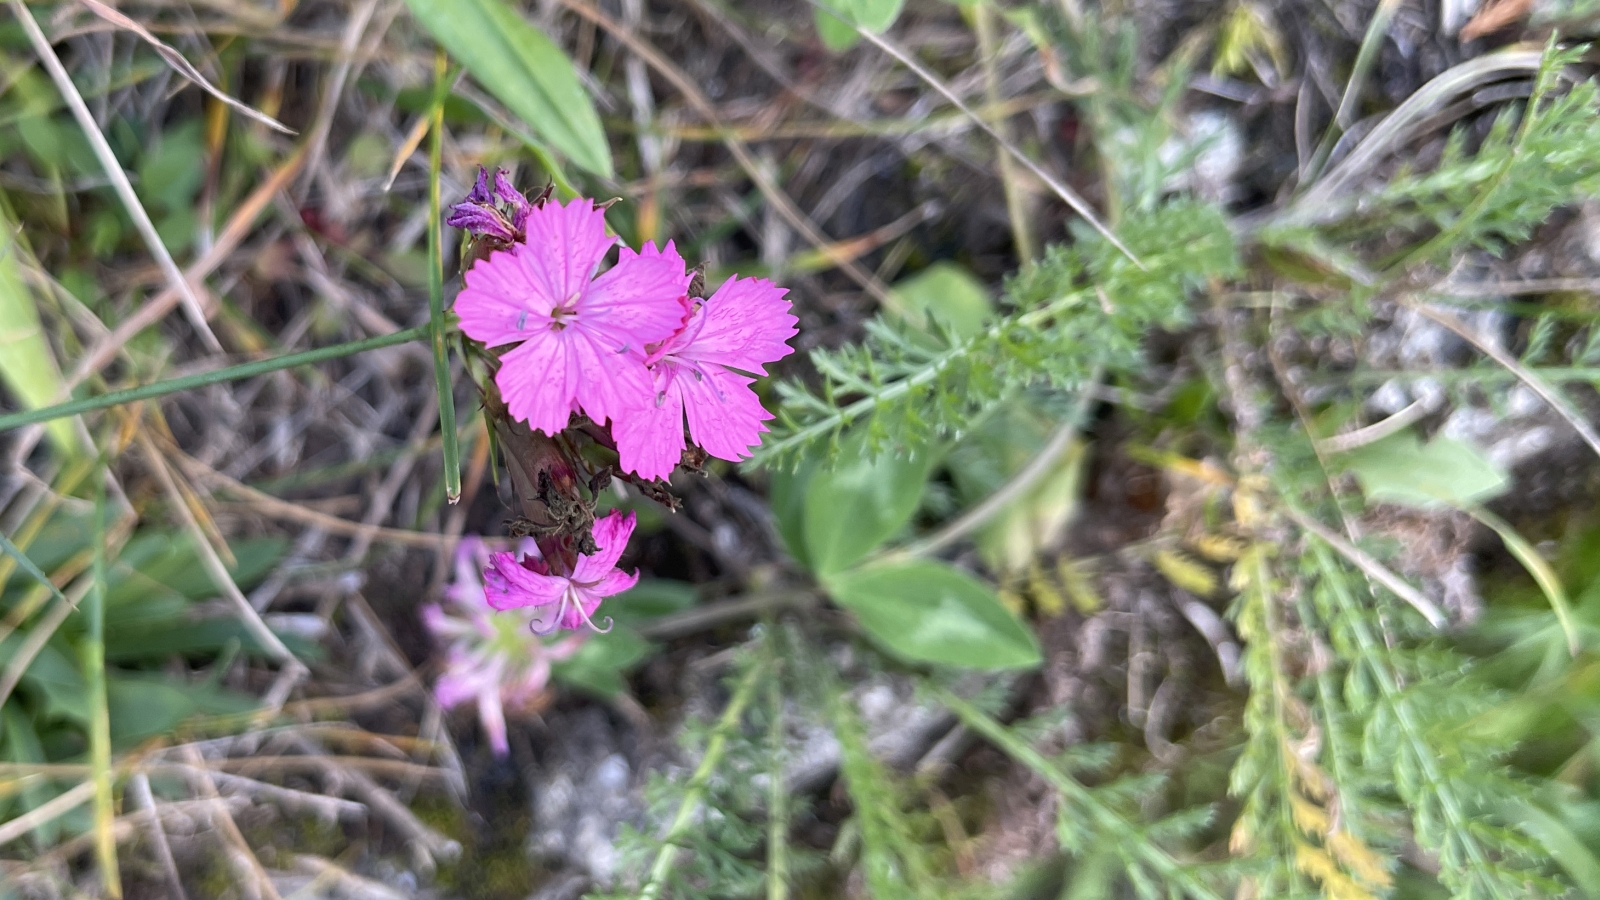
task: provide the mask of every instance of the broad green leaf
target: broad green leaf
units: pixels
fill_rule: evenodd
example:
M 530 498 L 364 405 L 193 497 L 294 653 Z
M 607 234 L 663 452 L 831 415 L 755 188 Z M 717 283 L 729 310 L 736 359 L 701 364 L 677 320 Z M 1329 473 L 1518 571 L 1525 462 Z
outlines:
M 559 47 L 502 0 L 406 0 L 414 16 L 445 50 L 468 69 L 480 84 L 549 144 L 588 172 L 607 179 L 613 175 L 612 160 L 600 119 L 570 60 Z
M 893 292 L 903 300 L 905 308 L 925 320 L 932 317 L 958 337 L 970 337 L 981 331 L 994 310 L 987 287 L 965 268 L 951 262 L 939 262 L 894 285 Z M 923 325 L 922 320 L 913 324 Z
M 1031 629 L 1001 604 L 990 587 L 948 564 L 926 560 L 913 560 L 850 570 L 827 580 L 826 584 L 835 602 L 854 613 L 866 633 L 889 652 L 906 660 L 987 669 L 1027 668 L 1041 662 L 1040 648 Z
M 813 573 L 823 577 L 836 573 L 857 562 L 907 524 L 918 507 L 929 471 L 926 456 L 906 457 L 886 448 L 874 458 L 860 437 L 847 441 L 831 471 L 820 465 L 806 486 L 802 509 L 805 555 Z
M 43 646 L 24 671 L 19 686 L 42 702 L 42 707 L 37 707 L 36 723 L 61 718 L 81 725 L 88 723 L 87 688 L 80 670 L 74 661 L 55 644 L 59 639 L 59 634 L 55 640 Z M 10 633 L 0 644 L 0 660 L 10 660 L 19 652 L 28 635 L 25 630 Z
M 28 717 L 19 708 L 19 704 L 14 700 L 8 700 L 0 709 L 0 757 L 12 763 L 35 764 L 48 762 L 38 735 Z M 20 812 L 25 813 L 49 801 L 57 793 L 46 779 L 33 779 L 24 784 L 20 793 Z M 32 832 L 40 847 L 48 847 L 54 844 L 60 831 L 60 821 L 53 819 L 42 824 Z M 0 817 L 7 818 L 9 800 L 0 800 Z
M 591 634 L 573 656 L 554 665 L 552 669 L 555 678 L 565 684 L 602 697 L 609 697 L 623 692 L 627 687 L 622 675 L 650 655 L 655 646 L 631 630 L 619 625 L 607 634 Z
M 185 683 L 167 676 L 120 673 L 108 675 L 107 692 L 111 738 L 116 746 L 127 746 L 150 736 L 171 732 L 187 719 L 197 715 L 223 715 L 247 712 L 256 708 L 257 702 L 253 698 L 203 682 Z
M 1358 478 L 1368 499 L 1422 508 L 1436 508 L 1442 505 L 1461 507 L 1500 495 L 1509 485 L 1508 477 L 1473 445 L 1441 436 L 1423 446 L 1414 433 L 1405 432 L 1355 450 L 1345 456 L 1345 467 Z
M 54 403 L 63 384 L 63 379 L 43 331 L 35 300 L 23 277 L 19 257 L 25 250 L 16 238 L 17 228 L 4 212 L 0 212 L 0 379 L 11 394 L 27 408 L 34 409 Z M 51 421 L 46 427 L 49 438 L 63 455 L 74 455 L 82 449 L 69 419 Z
M 779 535 L 795 560 L 808 569 L 812 567 L 805 543 L 804 514 L 806 491 L 817 469 L 817 462 L 808 456 L 790 469 L 780 469 L 772 472 L 768 493 L 769 504 L 774 516 Z
M 859 37 L 853 25 L 858 25 L 875 33 L 884 31 L 894 23 L 900 13 L 904 0 L 829 0 L 827 5 L 840 15 L 835 15 L 818 8 L 814 9 L 814 20 L 819 36 L 827 47 L 835 51 L 843 51 L 854 45 Z
M 699 599 L 693 584 L 670 579 L 643 579 L 627 591 L 606 601 L 601 614 L 610 616 L 620 625 L 637 623 L 683 611 L 696 605 Z

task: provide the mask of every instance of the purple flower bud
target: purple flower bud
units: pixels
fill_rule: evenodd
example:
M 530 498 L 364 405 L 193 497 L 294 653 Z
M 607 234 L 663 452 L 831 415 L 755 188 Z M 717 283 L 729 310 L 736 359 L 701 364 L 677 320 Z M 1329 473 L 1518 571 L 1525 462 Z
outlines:
M 446 224 L 467 231 L 475 237 L 486 237 L 506 243 L 521 241 L 524 237 L 526 220 L 536 205 L 512 185 L 505 170 L 496 170 L 492 190 L 487 169 L 481 166 L 475 185 L 464 200 L 452 206 Z

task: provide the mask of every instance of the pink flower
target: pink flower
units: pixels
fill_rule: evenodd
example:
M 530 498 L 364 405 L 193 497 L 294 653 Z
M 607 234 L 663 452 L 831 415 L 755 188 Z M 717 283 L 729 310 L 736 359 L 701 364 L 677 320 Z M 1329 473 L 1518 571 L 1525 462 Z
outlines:
M 767 429 L 763 422 L 772 418 L 750 387 L 754 380 L 738 372 L 766 375 L 765 365 L 793 352 L 786 342 L 798 332 L 784 290 L 764 279 L 734 279 L 727 280 L 709 299 L 696 302 L 684 327 L 657 348 L 648 359 L 654 383 L 654 400 L 617 421 L 613 427 L 622 469 L 646 478 L 666 478 L 677 464 L 685 447 L 684 420 L 686 415 L 691 439 L 712 456 L 732 461 L 745 459 Z
M 596 278 L 595 272 L 616 239 L 606 234 L 604 215 L 589 199 L 577 199 L 565 205 L 552 201 L 528 210 L 524 221 L 525 241 L 514 243 L 509 251 L 496 251 L 470 269 L 455 304 L 463 332 L 491 347 L 521 343 L 502 357 L 496 382 L 512 416 L 551 436 L 565 428 L 572 412 L 578 408 L 599 424 L 618 419 L 650 394 L 650 377 L 644 363 L 645 345 L 665 340 L 680 328 L 688 310 L 683 300 L 691 277 L 670 241 L 663 250 L 647 243 L 639 254 L 623 247 L 617 264 Z
M 420 612 L 426 628 L 446 647 L 445 669 L 435 683 L 435 697 L 447 709 L 475 700 L 481 724 L 496 754 L 505 755 L 508 751 L 505 709 L 529 706 L 544 690 L 550 680 L 552 663 L 572 656 L 582 644 L 584 636 L 572 635 L 549 645 L 527 632 L 533 615 L 496 613 L 490 606 L 477 573 L 489 562 L 488 550 L 481 540 L 471 535 L 460 542 L 455 557 L 455 581 L 445 589 L 446 605 L 428 604 Z M 530 539 L 522 543 L 523 552 L 537 555 L 538 549 Z
M 598 551 L 591 555 L 579 554 L 571 575 L 553 574 L 546 562 L 532 554 L 525 554 L 519 562 L 515 553 L 502 552 L 494 553 L 484 575 L 488 604 L 498 610 L 532 608 L 532 628 L 539 633 L 548 633 L 557 629 L 575 629 L 586 624 L 597 631 L 608 630 L 595 626 L 592 617 L 603 598 L 623 592 L 636 585 L 638 575 L 623 572 L 615 566 L 636 524 L 635 514 L 614 512 L 594 522 L 592 533 Z

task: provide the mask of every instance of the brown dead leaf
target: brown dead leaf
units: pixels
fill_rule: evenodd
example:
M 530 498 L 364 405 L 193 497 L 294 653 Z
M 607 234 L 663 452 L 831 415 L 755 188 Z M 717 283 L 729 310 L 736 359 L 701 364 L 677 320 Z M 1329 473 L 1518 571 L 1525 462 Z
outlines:
M 1500 30 L 1518 21 L 1528 14 L 1532 6 L 1533 0 L 1492 0 L 1489 4 L 1480 9 L 1460 31 L 1459 40 L 1464 43 Z

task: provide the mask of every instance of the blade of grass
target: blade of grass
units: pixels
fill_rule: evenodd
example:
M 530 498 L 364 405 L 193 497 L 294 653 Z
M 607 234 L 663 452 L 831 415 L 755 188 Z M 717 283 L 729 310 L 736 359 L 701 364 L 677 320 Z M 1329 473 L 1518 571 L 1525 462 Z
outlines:
M 26 573 L 48 589 L 53 596 L 62 603 L 70 605 L 69 601 L 53 581 L 2 532 L 0 532 L 0 548 Z M 4 579 L 0 579 L 0 586 L 4 585 Z
M 0 378 L 26 406 L 38 408 L 51 402 L 61 391 L 62 375 L 44 333 L 34 296 L 23 279 L 19 257 L 23 249 L 17 233 L 18 229 L 6 210 L 0 209 Z M 83 450 L 70 421 L 62 420 L 51 423 L 48 432 L 58 452 L 66 456 L 78 454 Z
M 288 354 L 203 373 L 160 381 L 132 388 L 34 410 L 0 416 L 0 432 L 23 426 L 167 395 L 219 383 L 243 379 L 280 370 L 339 358 L 425 338 L 431 333 L 431 326 L 425 325 L 393 333 L 292 354 Z
M 94 786 L 94 829 L 96 855 L 105 892 L 114 899 L 122 896 L 113 826 L 116 813 L 112 789 L 111 754 L 104 646 L 104 605 L 107 588 L 107 506 L 104 479 L 98 476 L 94 481 L 93 559 L 90 589 L 80 609 L 86 621 L 85 635 L 79 648 L 80 659 L 83 667 L 90 718 L 89 731 L 91 781 Z
M 461 494 L 460 455 L 446 341 L 447 334 L 443 295 L 442 235 L 440 182 L 442 170 L 443 116 L 444 103 L 453 79 L 448 73 L 447 59 L 443 52 L 437 52 L 435 58 L 435 83 L 430 112 L 428 234 L 427 239 L 430 336 L 438 401 L 446 498 L 451 505 L 459 501 Z
M 1338 108 L 1311 160 L 1302 176 L 1302 184 L 1307 185 L 1317 178 L 1326 164 L 1339 136 L 1347 130 L 1353 118 L 1366 78 L 1377 58 L 1377 52 L 1400 5 L 1399 0 L 1380 0 L 1364 36 Z
M 1534 579 L 1548 600 L 1566 639 L 1571 656 L 1576 657 L 1580 649 L 1580 639 L 1572 614 L 1569 600 L 1558 575 L 1540 553 L 1507 522 L 1480 505 L 1472 504 L 1461 507 L 1470 515 L 1497 533 L 1510 553 L 1519 561 Z
M 212 352 L 221 352 L 223 348 L 209 327 L 201 301 L 165 246 L 106 139 L 98 128 L 90 111 L 44 33 L 22 0 L 8 0 L 12 12 L 27 34 L 33 47 L 73 114 L 128 214 L 171 287 L 180 293 L 187 316 L 202 340 Z

